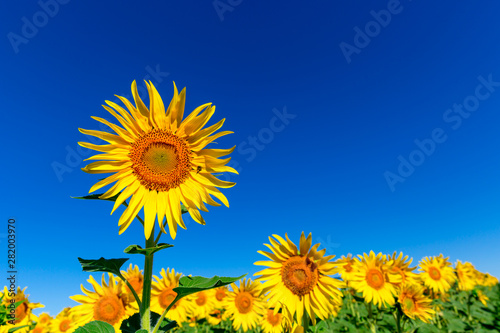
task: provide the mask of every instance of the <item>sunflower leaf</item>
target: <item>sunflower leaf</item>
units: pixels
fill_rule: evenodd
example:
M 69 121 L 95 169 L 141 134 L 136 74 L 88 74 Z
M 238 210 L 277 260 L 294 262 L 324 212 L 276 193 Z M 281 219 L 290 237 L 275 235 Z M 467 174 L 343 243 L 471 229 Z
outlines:
M 83 259 L 79 257 L 78 258 L 84 272 L 107 272 L 112 273 L 120 277 L 121 277 L 120 269 L 123 264 L 128 260 L 128 258 L 106 259 L 102 257 L 99 259 Z
M 81 327 L 79 327 L 73 332 L 76 333 L 115 333 L 113 326 L 108 323 L 101 321 L 92 321 Z
M 103 195 L 103 193 L 99 194 L 95 194 L 79 197 L 70 197 L 76 199 L 94 200 L 104 200 L 111 201 L 115 202 L 119 195 L 119 194 L 116 195 L 112 197 L 106 199 L 102 199 L 99 197 Z
M 131 254 L 142 254 L 148 256 L 158 251 L 166 248 L 173 247 L 173 245 L 165 243 L 160 243 L 156 245 L 156 246 L 143 249 L 141 246 L 137 245 L 131 245 L 127 247 L 124 251 L 124 253 Z
M 185 276 L 180 278 L 179 282 L 179 286 L 172 290 L 177 293 L 175 299 L 171 303 L 167 309 L 169 309 L 181 298 L 197 292 L 214 288 L 230 284 L 242 278 L 248 274 L 245 274 L 239 277 L 222 277 L 216 276 L 209 278 L 198 276 L 190 277 L 192 276 Z

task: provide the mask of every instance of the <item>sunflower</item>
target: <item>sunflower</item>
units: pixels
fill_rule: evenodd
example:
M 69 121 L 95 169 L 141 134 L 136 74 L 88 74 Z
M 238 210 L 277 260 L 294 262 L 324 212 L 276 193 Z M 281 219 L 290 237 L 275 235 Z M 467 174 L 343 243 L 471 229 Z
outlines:
M 210 325 L 215 326 L 219 324 L 223 319 L 224 314 L 222 310 L 215 308 L 210 311 L 210 312 L 206 317 L 206 319 Z
M 224 305 L 224 299 L 226 298 L 229 291 L 227 286 L 221 286 L 221 287 L 210 289 L 210 296 L 214 301 L 215 308 L 219 309 L 223 309 Z
M 434 313 L 435 313 L 431 306 L 432 300 L 423 294 L 424 288 L 418 284 L 412 283 L 403 284 L 399 292 L 398 301 L 404 314 L 413 319 L 417 318 L 427 323 L 431 320 Z
M 79 326 L 84 325 L 78 320 L 80 316 L 74 313 L 71 308 L 67 307 L 60 312 L 50 323 L 50 333 L 71 333 L 75 331 Z
M 457 260 L 455 267 L 455 271 L 457 276 L 458 282 L 458 286 L 459 290 L 468 291 L 473 290 L 477 283 L 476 278 L 475 269 L 473 265 L 468 262 L 462 264 L 460 260 Z
M 131 263 L 126 271 L 121 271 L 123 276 L 130 284 L 140 299 L 142 298 L 143 281 L 144 279 L 142 272 L 136 264 L 133 268 Z M 128 285 L 124 284 L 123 292 L 122 297 L 124 299 L 125 303 L 131 310 L 130 316 L 131 315 L 139 311 L 139 308 L 135 298 L 132 292 L 129 288 Z
M 242 328 L 244 332 L 245 332 L 258 326 L 259 321 L 265 310 L 265 303 L 262 297 L 262 287 L 261 283 L 244 278 L 240 282 L 239 288 L 235 283 L 231 283 L 232 290 L 225 299 L 226 315 L 231 318 L 233 322 L 233 327 L 236 331 Z
M 48 333 L 50 330 L 50 324 L 53 319 L 48 313 L 43 313 L 38 316 L 38 319 L 35 328 L 31 331 L 34 333 Z
M 269 301 L 274 308 L 276 313 L 283 305 L 287 307 L 292 317 L 296 314 L 296 321 L 301 323 L 305 310 L 315 324 L 315 314 L 322 319 L 327 318 L 330 314 L 335 313 L 336 305 L 341 303 L 342 294 L 339 289 L 344 286 L 343 282 L 329 276 L 337 273 L 341 270 L 335 262 L 330 262 L 334 255 L 325 256 L 326 249 L 318 251 L 319 243 L 311 247 L 312 241 L 311 233 L 306 237 L 302 231 L 298 249 L 285 233 L 286 240 L 277 235 L 272 235 L 277 239 L 269 238 L 272 245 L 264 244 L 273 252 L 259 251 L 257 252 L 267 257 L 272 261 L 259 261 L 254 264 L 270 267 L 254 274 L 259 276 L 258 281 L 265 281 L 263 285 L 263 293 L 268 293 Z
M 105 274 L 102 275 L 102 285 L 101 287 L 91 275 L 87 281 L 92 285 L 94 291 L 90 291 L 81 284 L 81 290 L 86 295 L 80 295 L 70 296 L 70 299 L 83 304 L 74 307 L 71 311 L 74 315 L 78 316 L 78 325 L 82 326 L 86 323 L 96 320 L 103 321 L 113 325 L 115 331 L 119 331 L 120 326 L 123 320 L 129 317 L 127 314 L 126 301 L 123 297 L 123 281 L 117 281 L 112 273 L 108 273 L 108 284 L 105 280 Z
M 342 279 L 348 284 L 352 277 L 354 272 L 353 267 L 353 266 L 357 259 L 352 257 L 352 254 L 348 254 L 346 258 L 346 256 L 342 255 L 342 257 L 336 260 L 335 263 L 339 265 L 341 269 L 340 270 L 340 274 Z
M 99 198 L 106 199 L 118 195 L 111 213 L 131 196 L 128 206 L 119 219 L 119 234 L 123 233 L 144 206 L 144 230 L 146 239 L 150 238 L 157 216 L 161 232 L 166 233 L 163 221 L 165 216 L 171 237 L 175 239 L 178 225 L 185 229 L 181 211 L 181 202 L 194 220 L 201 224 L 205 224 L 199 210 L 208 211 L 204 203 L 216 206 L 221 206 L 211 196 L 215 197 L 228 207 L 228 201 L 217 188 L 231 188 L 235 183 L 219 180 L 212 173 L 230 172 L 237 173 L 234 169 L 226 165 L 231 158 L 221 159 L 217 158 L 230 154 L 235 149 L 204 149 L 207 145 L 222 136 L 232 133 L 227 131 L 214 134 L 224 123 L 224 119 L 202 130 L 216 110 L 210 103 L 199 106 L 183 120 L 185 100 L 185 88 L 179 94 L 174 82 L 174 95 L 166 111 L 159 93 L 151 82 L 145 82 L 149 93 L 150 105 L 148 109 L 139 96 L 135 80 L 132 85 L 135 106 L 124 97 L 118 96 L 127 109 L 107 100 L 108 106 L 102 106 L 114 116 L 123 127 L 118 126 L 104 119 L 96 117 L 92 118 L 110 127 L 116 134 L 98 131 L 79 129 L 82 133 L 96 137 L 110 143 L 105 145 L 97 145 L 79 141 L 81 146 L 105 153 L 92 156 L 86 160 L 101 160 L 89 164 L 81 170 L 93 174 L 114 173 L 91 187 L 89 193 L 115 182 L 117 182 Z
M 360 259 L 355 264 L 355 270 L 354 275 L 351 281 L 351 286 L 357 291 L 363 294 L 364 299 L 368 302 L 371 302 L 380 307 L 389 305 L 392 306 L 395 302 L 396 289 L 394 284 L 401 283 L 402 279 L 400 274 L 390 270 L 391 267 L 386 264 L 386 257 L 380 253 L 376 255 L 371 250 L 368 256 L 365 252 L 363 256 L 358 255 Z
M 442 255 L 435 257 L 426 257 L 420 261 L 420 271 L 422 272 L 419 276 L 425 286 L 429 287 L 433 292 L 438 292 L 445 293 L 450 289 L 456 278 L 453 269 L 448 261 L 447 262 L 448 258 L 444 258 Z
M 489 299 L 481 290 L 476 290 L 477 298 L 484 306 L 487 306 L 487 302 Z
M 283 329 L 285 325 L 285 319 L 282 313 L 275 313 L 274 309 L 268 306 L 264 314 L 261 319 L 261 323 L 260 323 L 263 333 L 279 333 L 283 332 Z
M 396 250 L 391 257 L 389 255 L 387 259 L 388 263 L 389 271 L 393 273 L 398 273 L 401 277 L 401 282 L 394 282 L 393 284 L 397 286 L 407 283 L 417 283 L 418 275 L 413 272 L 417 267 L 410 268 L 409 266 L 413 260 L 411 257 L 408 261 L 408 256 L 403 257 L 402 251 L 398 256 Z
M 32 310 L 36 308 L 41 308 L 45 306 L 38 303 L 33 303 L 29 301 L 28 297 L 29 295 L 24 293 L 27 287 L 21 290 L 21 288 L 17 286 L 17 292 L 14 292 L 14 290 L 8 290 L 7 287 L 4 287 L 2 301 L 2 305 L 6 307 L 7 312 L 6 316 L 7 324 L 1 328 L 9 329 L 26 325 L 30 324 L 34 321 L 38 322 L 38 317 L 33 314 Z M 10 311 L 12 304 L 22 301 L 15 310 L 15 315 L 15 319 L 10 315 L 14 313 L 14 311 Z M 26 328 L 16 332 L 21 332 L 28 331 L 28 328 Z M 14 324 L 12 324 L 12 320 L 14 320 Z
M 181 273 L 175 273 L 174 269 L 165 271 L 163 268 L 160 273 L 161 277 L 153 276 L 154 280 L 152 284 L 151 299 L 151 310 L 161 315 L 168 306 L 170 305 L 177 295 L 178 294 L 172 290 L 179 286 L 179 280 L 182 275 Z M 188 320 L 188 315 L 193 308 L 192 299 L 190 295 L 177 301 L 169 310 L 166 315 L 166 318 L 176 321 L 179 325 Z
M 497 285 L 499 282 L 497 278 L 492 276 L 488 273 L 482 273 L 478 271 L 476 274 L 476 278 L 479 285 L 483 286 L 487 286 L 489 287 Z
M 206 318 L 212 311 L 215 307 L 215 302 L 208 291 L 201 291 L 193 294 L 193 303 L 194 308 L 193 310 L 194 316 L 198 319 Z

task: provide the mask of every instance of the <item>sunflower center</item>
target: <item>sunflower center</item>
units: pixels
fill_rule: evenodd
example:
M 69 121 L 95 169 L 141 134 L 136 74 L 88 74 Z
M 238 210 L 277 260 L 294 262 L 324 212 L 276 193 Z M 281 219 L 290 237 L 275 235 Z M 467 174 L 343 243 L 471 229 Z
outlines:
M 170 305 L 177 295 L 173 290 L 169 289 L 167 289 L 162 292 L 159 296 L 159 303 L 162 308 L 165 309 Z M 171 308 L 171 309 L 175 309 L 179 304 L 178 300 Z
M 278 326 L 280 323 L 281 325 L 281 314 L 279 313 L 274 314 L 274 310 L 272 309 L 268 309 L 267 316 L 267 321 L 273 326 Z
M 352 265 L 351 263 L 347 263 L 344 267 L 344 270 L 349 273 L 350 272 L 351 272 L 353 268 L 352 269 Z
M 26 302 L 24 302 L 20 304 L 19 305 L 16 309 L 16 318 L 15 322 L 18 323 L 23 320 L 26 316 L 28 311 L 28 307 L 26 304 Z
M 219 290 L 221 289 L 217 290 L 216 289 L 216 293 L 215 296 L 218 301 L 222 301 L 226 296 L 226 294 L 224 290 Z
M 206 304 L 207 300 L 207 298 L 204 292 L 200 292 L 199 291 L 198 296 L 196 300 L 196 304 L 199 306 L 202 306 Z
M 245 314 L 251 311 L 253 303 L 253 297 L 250 293 L 246 292 L 241 292 L 236 296 L 235 301 L 235 303 L 236 307 L 240 313 Z
M 409 298 L 405 298 L 403 302 L 404 309 L 409 312 L 411 312 L 413 311 L 415 307 L 415 303 L 414 303 L 413 299 Z
M 281 270 L 282 280 L 285 286 L 296 295 L 300 297 L 305 295 L 312 291 L 318 282 L 319 274 L 317 269 L 317 265 L 308 258 L 298 256 L 294 256 L 284 262 Z
M 117 296 L 113 295 L 101 297 L 95 304 L 94 307 L 94 318 L 108 323 L 113 325 L 119 321 L 122 317 L 124 313 L 124 309 L 123 304 Z
M 433 266 L 429 267 L 428 273 L 429 275 L 432 279 L 437 281 L 440 280 L 441 276 L 441 274 L 439 270 L 435 267 L 431 267 Z
M 370 269 L 366 275 L 366 280 L 368 284 L 369 285 L 374 288 L 378 290 L 379 289 L 384 285 L 384 276 L 383 276 L 381 271 L 377 269 Z
M 130 157 L 134 173 L 141 184 L 150 190 L 163 191 L 167 191 L 178 186 L 186 180 L 192 170 L 191 155 L 189 148 L 186 141 L 168 131 L 158 129 L 154 129 L 138 139 L 132 146 L 130 150 Z
M 62 332 L 64 332 L 68 330 L 70 326 L 71 321 L 69 319 L 65 319 L 61 321 L 59 325 L 59 330 Z

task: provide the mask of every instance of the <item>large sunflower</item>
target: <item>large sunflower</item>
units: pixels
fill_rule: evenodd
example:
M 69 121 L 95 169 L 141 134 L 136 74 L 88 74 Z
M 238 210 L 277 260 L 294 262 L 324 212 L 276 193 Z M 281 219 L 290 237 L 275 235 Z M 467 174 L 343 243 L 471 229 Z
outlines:
M 93 174 L 114 173 L 91 187 L 89 193 L 115 182 L 117 182 L 99 198 L 104 199 L 118 195 L 111 213 L 131 196 L 128 206 L 119 219 L 119 234 L 123 233 L 144 206 L 144 229 L 146 240 L 150 237 L 157 216 L 161 231 L 166 233 L 163 221 L 165 216 L 172 239 L 176 237 L 177 225 L 185 229 L 181 211 L 181 203 L 186 207 L 192 218 L 200 224 L 205 224 L 199 210 L 208 211 L 204 203 L 216 206 L 221 206 L 210 196 L 214 196 L 228 207 L 228 201 L 216 187 L 226 188 L 231 187 L 236 183 L 219 180 L 212 173 L 229 172 L 238 173 L 234 169 L 226 165 L 231 158 L 221 159 L 217 158 L 230 154 L 234 149 L 204 149 L 207 145 L 222 136 L 232 133 L 227 131 L 214 134 L 224 123 L 224 119 L 202 130 L 216 110 L 210 103 L 199 106 L 183 120 L 185 99 L 185 88 L 179 94 L 174 82 L 174 95 L 166 111 L 159 93 L 151 82 L 146 82 L 149 95 L 150 105 L 148 109 L 139 96 L 135 80 L 132 85 L 135 106 L 124 97 L 118 96 L 127 109 L 107 100 L 108 106 L 102 106 L 114 116 L 123 127 L 118 126 L 104 119 L 96 117 L 92 118 L 110 127 L 116 134 L 92 130 L 78 129 L 84 134 L 94 136 L 109 143 L 105 145 L 97 145 L 79 141 L 81 146 L 105 153 L 92 156 L 86 160 L 101 160 L 90 164 L 81 170 Z
M 387 265 L 386 256 L 381 253 L 376 255 L 371 250 L 368 256 L 365 252 L 363 256 L 358 255 L 360 259 L 355 264 L 355 272 L 353 277 L 350 282 L 352 287 L 357 291 L 363 294 L 363 296 L 367 302 L 371 302 L 380 307 L 381 306 L 394 305 L 395 301 L 396 289 L 395 284 L 401 283 L 402 279 L 399 273 L 391 271 L 391 267 Z
M 399 291 L 398 301 L 400 304 L 403 311 L 406 315 L 412 319 L 416 319 L 417 318 L 427 323 L 431 320 L 433 315 L 435 312 L 432 308 L 432 300 L 424 295 L 424 288 L 420 285 L 413 283 L 407 283 L 403 284 Z
M 426 257 L 420 261 L 420 271 L 422 272 L 419 276 L 425 286 L 429 287 L 433 292 L 438 292 L 445 293 L 449 290 L 456 279 L 453 268 L 451 267 L 451 263 L 448 262 L 448 258 L 444 258 L 442 255 L 435 257 Z
M 82 326 L 86 323 L 96 320 L 103 321 L 113 325 L 115 331 L 119 331 L 120 326 L 123 320 L 129 317 L 127 309 L 125 299 L 123 299 L 123 280 L 116 281 L 114 276 L 108 272 L 109 280 L 107 284 L 105 280 L 105 274 L 102 275 L 102 287 L 91 275 L 87 281 L 92 285 L 94 291 L 90 291 L 81 285 L 81 289 L 85 295 L 80 295 L 70 296 L 71 299 L 82 304 L 74 307 L 71 311 L 74 315 L 78 316 L 78 325 Z
M 257 280 L 264 281 L 263 288 L 263 293 L 268 293 L 270 305 L 274 307 L 276 313 L 281 307 L 286 306 L 292 316 L 297 315 L 297 322 L 302 323 L 303 314 L 306 310 L 310 318 L 315 322 L 315 315 L 323 319 L 336 312 L 336 305 L 341 303 L 342 294 L 339 289 L 344 286 L 343 282 L 328 276 L 341 272 L 335 262 L 330 262 L 334 255 L 325 256 L 326 249 L 318 251 L 319 244 L 312 246 L 312 238 L 310 233 L 307 238 L 302 231 L 298 249 L 285 233 L 286 240 L 277 235 L 272 235 L 277 239 L 269 238 L 272 245 L 264 244 L 273 252 L 257 251 L 272 261 L 259 261 L 254 264 L 270 267 L 254 274 L 261 275 Z
M 239 288 L 235 283 L 231 283 L 232 290 L 225 299 L 226 307 L 226 315 L 232 319 L 233 323 L 233 327 L 236 331 L 242 328 L 244 332 L 257 327 L 260 321 L 260 317 L 264 314 L 265 308 L 264 300 L 262 297 L 262 287 L 261 283 L 244 278 L 240 282 Z
M 161 315 L 164 311 L 172 302 L 178 294 L 172 289 L 179 286 L 179 280 L 182 275 L 181 273 L 175 273 L 175 269 L 169 270 L 162 269 L 160 273 L 161 277 L 153 276 L 154 280 L 152 284 L 151 301 L 151 310 Z M 169 310 L 166 315 L 167 319 L 174 320 L 179 324 L 188 320 L 188 314 L 193 310 L 192 296 L 187 296 L 177 301 Z

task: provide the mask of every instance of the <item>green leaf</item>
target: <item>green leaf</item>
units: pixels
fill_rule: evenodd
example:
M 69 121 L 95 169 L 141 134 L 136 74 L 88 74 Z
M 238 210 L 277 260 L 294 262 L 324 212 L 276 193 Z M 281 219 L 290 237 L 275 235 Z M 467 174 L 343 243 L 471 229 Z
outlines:
M 79 197 L 70 197 L 76 199 L 94 200 L 99 200 L 116 201 L 116 200 L 120 194 L 120 193 L 112 197 L 105 199 L 100 199 L 100 195 L 101 196 L 105 193 L 100 193 L 102 194 L 95 194 Z
M 239 277 L 223 277 L 215 276 L 211 278 L 207 278 L 199 276 L 193 276 L 195 277 L 187 276 L 181 277 L 179 281 L 179 287 L 173 288 L 173 291 L 182 297 L 201 291 L 210 289 L 230 284 L 241 279 L 248 274 L 245 274 Z
M 93 321 L 88 323 L 82 327 L 77 328 L 74 332 L 75 333 L 115 333 L 113 326 L 108 323 L 101 321 Z
M 101 258 L 96 260 L 94 259 L 84 259 L 77 257 L 82 267 L 83 271 L 90 272 L 109 272 L 121 277 L 122 276 L 120 270 L 121 266 L 128 260 L 128 258 L 108 259 Z
M 215 276 L 211 278 L 207 278 L 199 276 L 192 277 L 188 276 L 181 277 L 179 281 L 179 286 L 172 290 L 178 294 L 173 301 L 172 301 L 167 309 L 169 309 L 181 298 L 197 292 L 214 288 L 230 284 L 242 278 L 248 274 L 245 274 L 239 277 L 223 277 Z
M 148 331 L 141 328 L 141 322 L 140 313 L 135 313 L 135 314 L 123 321 L 120 327 L 121 333 L 144 333 Z M 162 331 L 166 331 L 176 327 L 177 325 L 176 321 L 172 321 L 165 319 L 161 322 L 160 328 Z M 154 327 L 160 318 L 161 316 L 157 313 L 151 312 L 150 318 L 152 323 L 151 327 Z
M 173 245 L 165 243 L 160 243 L 155 246 L 144 249 L 141 246 L 137 245 L 131 245 L 127 247 L 124 251 L 125 253 L 130 254 L 142 254 L 148 256 L 158 251 L 166 248 L 173 247 Z

